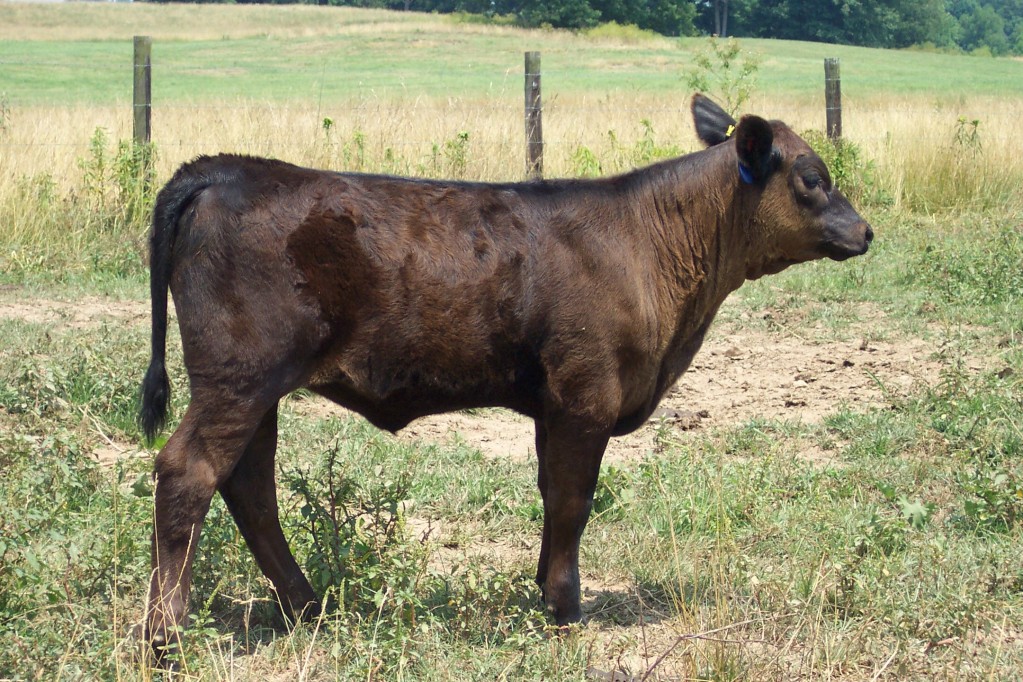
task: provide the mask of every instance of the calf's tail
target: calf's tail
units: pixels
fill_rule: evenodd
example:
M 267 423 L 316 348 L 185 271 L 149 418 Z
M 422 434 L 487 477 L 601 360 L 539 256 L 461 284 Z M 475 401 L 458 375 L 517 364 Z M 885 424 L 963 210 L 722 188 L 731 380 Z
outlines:
M 147 444 L 151 445 L 166 422 L 170 395 L 170 386 L 165 364 L 169 281 L 173 265 L 173 250 L 180 221 L 196 196 L 212 183 L 203 173 L 197 172 L 193 165 L 183 166 L 160 192 L 154 209 L 150 239 L 150 283 L 152 314 L 151 341 L 151 360 L 142 384 L 139 422 Z

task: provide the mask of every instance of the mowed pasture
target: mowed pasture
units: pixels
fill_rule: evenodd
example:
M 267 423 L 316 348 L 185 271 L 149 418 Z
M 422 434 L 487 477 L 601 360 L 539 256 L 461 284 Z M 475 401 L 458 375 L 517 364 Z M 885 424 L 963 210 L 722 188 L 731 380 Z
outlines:
M 190 628 L 178 679 L 895 680 L 1008 680 L 1023 677 L 1023 201 L 1017 125 L 1023 106 L 1023 62 L 770 41 L 741 41 L 759 60 L 756 87 L 744 110 L 784 120 L 801 132 L 824 129 L 823 57 L 841 57 L 847 145 L 835 150 L 818 134 L 814 141 L 878 235 L 869 255 L 846 263 L 815 262 L 745 285 L 727 302 L 702 351 L 655 421 L 609 448 L 581 555 L 585 625 L 552 637 L 532 579 L 541 534 L 530 423 L 502 410 L 481 410 L 422 420 L 393 437 L 307 393 L 282 404 L 278 480 L 284 528 L 313 585 L 335 604 L 321 620 L 290 629 L 278 618 L 271 594 L 219 499 L 213 505 L 197 556 Z M 0 679 L 152 679 L 135 639 L 148 581 L 152 451 L 142 446 L 134 421 L 138 386 L 148 359 L 148 291 L 143 248 L 151 199 L 131 145 L 131 35 L 153 35 L 155 183 L 196 154 L 235 150 L 331 168 L 485 180 L 519 180 L 525 173 L 522 52 L 542 51 L 546 175 L 602 175 L 695 149 L 685 78 L 707 39 L 668 40 L 619 30 L 587 35 L 513 29 L 439 16 L 315 7 L 0 4 L 0 23 Z M 176 337 L 170 336 L 174 416 L 180 417 L 189 398 Z

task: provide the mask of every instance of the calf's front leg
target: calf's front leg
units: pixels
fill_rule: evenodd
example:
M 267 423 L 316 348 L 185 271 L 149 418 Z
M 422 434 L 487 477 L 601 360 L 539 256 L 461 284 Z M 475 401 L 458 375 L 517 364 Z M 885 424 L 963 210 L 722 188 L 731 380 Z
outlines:
M 579 548 L 582 535 L 591 510 L 601 460 L 609 438 L 609 432 L 581 428 L 567 421 L 549 421 L 544 425 L 537 423 L 538 481 L 544 505 L 544 528 L 537 573 L 537 581 L 541 587 L 546 605 L 559 626 L 581 621 L 579 563 Z

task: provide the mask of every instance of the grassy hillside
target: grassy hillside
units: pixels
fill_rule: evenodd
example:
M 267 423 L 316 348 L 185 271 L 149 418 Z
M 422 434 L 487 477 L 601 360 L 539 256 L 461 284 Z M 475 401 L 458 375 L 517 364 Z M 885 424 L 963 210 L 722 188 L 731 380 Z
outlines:
M 282 7 L 213 5 L 161 6 L 142 4 L 106 6 L 0 4 L 0 89 L 14 105 L 124 102 L 130 99 L 130 82 L 124 72 L 131 60 L 131 35 L 142 34 L 154 36 L 154 101 L 168 104 L 240 99 L 280 102 L 337 102 L 371 93 L 383 97 L 517 96 L 521 89 L 522 51 L 542 50 L 548 88 L 563 94 L 670 93 L 681 89 L 681 76 L 704 39 L 633 38 L 627 42 L 556 31 L 526 31 L 468 23 L 456 17 L 305 6 Z M 843 63 L 843 91 L 853 100 L 915 95 L 940 98 L 1023 96 L 1023 65 L 1020 61 L 750 39 L 743 46 L 761 57 L 761 87 L 775 98 L 782 96 L 815 97 L 821 88 L 823 57 L 839 57 Z

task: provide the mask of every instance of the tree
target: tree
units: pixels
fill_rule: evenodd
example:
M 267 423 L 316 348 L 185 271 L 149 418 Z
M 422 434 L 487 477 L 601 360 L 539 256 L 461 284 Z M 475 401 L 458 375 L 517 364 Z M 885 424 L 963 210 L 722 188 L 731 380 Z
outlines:
M 694 21 L 696 10 L 694 3 L 688 0 L 590 0 L 590 4 L 599 14 L 600 22 L 616 22 L 620 24 L 633 24 L 641 28 L 655 31 L 664 35 L 691 35 L 695 33 Z
M 903 47 L 924 42 L 931 42 L 937 45 L 951 45 L 957 32 L 957 24 L 946 10 L 944 0 L 889 0 L 883 3 L 870 0 L 762 0 L 752 6 L 747 24 L 752 36 L 861 45 L 875 47 Z M 968 2 L 972 0 L 954 0 L 958 2 Z
M 694 3 L 697 16 L 697 25 L 699 29 L 709 34 L 724 37 L 731 35 L 756 35 L 755 31 L 747 20 L 753 6 L 759 4 L 759 0 L 698 0 Z
M 973 50 L 987 46 L 993 55 L 1006 54 L 1009 49 L 1009 43 L 1005 31 L 1004 21 L 995 9 L 988 5 L 976 6 L 972 11 L 960 17 L 961 33 L 960 45 L 967 50 Z
M 649 29 L 665 35 L 677 36 L 692 35 L 696 33 L 694 22 L 696 14 L 696 7 L 694 3 L 688 0 L 652 0 L 649 4 L 649 12 L 644 22 L 640 27 Z
M 520 20 L 525 26 L 536 27 L 546 24 L 557 28 L 586 28 L 598 25 L 600 18 L 600 13 L 592 7 L 588 0 L 556 0 L 552 1 L 536 0 L 524 0 L 517 11 Z
M 728 0 L 713 0 L 712 5 L 715 30 L 714 34 L 720 37 L 727 37 L 728 33 Z
M 960 29 L 959 23 L 946 9 L 946 2 L 942 0 L 924 0 L 920 2 L 903 2 L 904 7 L 900 26 L 895 32 L 892 47 L 906 47 L 927 42 L 939 47 L 956 47 Z
M 1023 54 L 1023 0 L 984 0 L 983 4 L 993 8 L 1003 20 L 1003 31 L 1007 38 L 1007 46 L 1009 51 L 1018 54 Z

